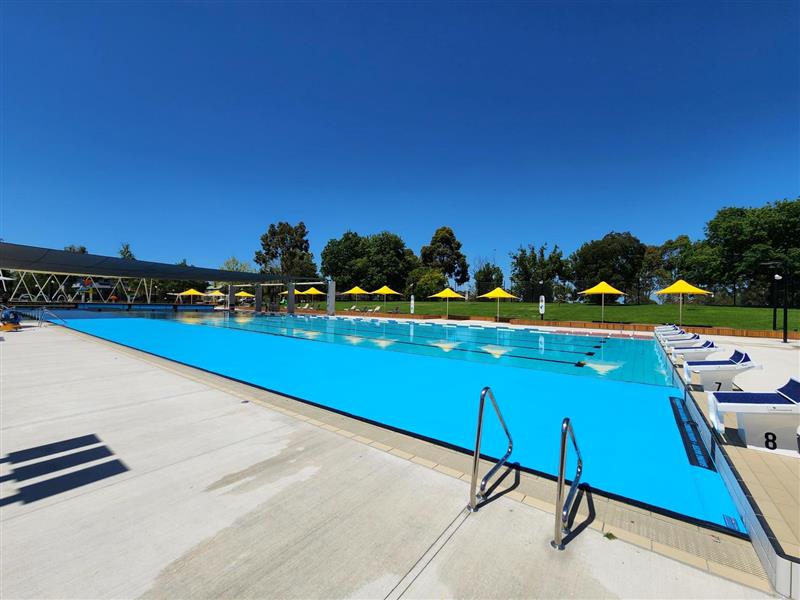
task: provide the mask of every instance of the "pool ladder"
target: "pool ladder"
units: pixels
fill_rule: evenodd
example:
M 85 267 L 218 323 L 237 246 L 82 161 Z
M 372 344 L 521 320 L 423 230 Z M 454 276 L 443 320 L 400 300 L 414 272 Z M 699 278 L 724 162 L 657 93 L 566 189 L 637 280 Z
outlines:
M 556 499 L 556 508 L 554 534 L 554 538 L 551 542 L 551 546 L 557 550 L 561 551 L 565 550 L 564 537 L 570 533 L 569 526 L 569 516 L 579 487 L 583 464 L 581 455 L 570 419 L 567 417 L 562 420 L 560 447 L 560 458 Z M 577 457 L 577 468 L 565 501 L 563 501 L 563 492 L 565 479 L 567 444 L 567 435 L 570 438 Z
M 491 389 L 487 386 L 481 389 L 477 425 L 475 450 L 473 458 L 473 462 L 468 509 L 471 513 L 477 511 L 479 504 L 484 500 L 488 482 L 507 461 L 513 451 L 513 440 Z M 508 446 L 505 454 L 486 474 L 482 479 L 478 489 L 478 477 L 479 465 L 485 401 L 488 396 L 508 440 Z
M 44 317 L 48 315 L 52 317 L 61 321 L 66 326 L 66 322 L 63 318 L 56 314 L 46 307 L 43 306 L 39 308 L 39 312 L 37 320 L 37 326 L 42 327 L 47 321 Z

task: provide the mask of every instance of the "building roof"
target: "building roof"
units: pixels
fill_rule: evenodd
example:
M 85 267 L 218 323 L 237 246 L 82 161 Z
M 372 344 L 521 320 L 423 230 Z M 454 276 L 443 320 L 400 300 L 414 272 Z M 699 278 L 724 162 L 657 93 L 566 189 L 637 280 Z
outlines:
M 277 281 L 318 281 L 318 278 L 299 277 L 259 273 L 249 273 L 128 259 L 90 254 L 82 254 L 47 248 L 0 242 L 0 269 L 83 276 L 140 278 L 179 280 L 198 280 L 228 282 L 244 282 L 259 283 Z

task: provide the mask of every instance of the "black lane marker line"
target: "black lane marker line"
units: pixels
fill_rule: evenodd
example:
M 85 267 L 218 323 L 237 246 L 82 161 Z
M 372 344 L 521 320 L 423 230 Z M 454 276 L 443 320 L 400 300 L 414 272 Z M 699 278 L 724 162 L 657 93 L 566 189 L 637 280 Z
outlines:
M 394 343 L 430 348 L 437 347 L 433 344 L 419 344 L 414 342 L 401 340 L 390 340 L 386 338 L 365 335 L 354 332 L 352 333 L 319 331 L 314 329 L 308 329 L 297 327 L 298 331 L 313 331 L 322 335 L 328 335 L 350 337 L 355 337 L 367 340 L 385 340 Z M 570 361 L 567 361 L 537 357 L 531 357 L 520 355 L 508 354 L 504 356 L 529 360 L 536 360 L 566 364 L 576 364 Z M 492 354 L 489 352 L 475 349 L 453 348 L 452 350 L 464 352 L 471 352 L 483 354 Z M 224 327 L 246 331 L 260 333 L 262 332 L 252 329 L 233 327 L 226 325 Z M 297 339 L 309 339 L 298 335 L 294 335 L 275 333 L 284 337 L 291 337 Z M 559 350 L 553 350 L 553 352 L 570 353 L 585 355 L 589 354 L 584 352 L 575 352 Z M 278 329 L 282 330 L 295 329 L 285 327 L 266 325 L 274 330 Z M 428 338 L 447 343 L 449 340 L 441 338 Z M 468 343 L 472 344 L 477 342 L 468 342 L 464 341 L 458 343 Z M 531 348 L 529 349 L 540 350 L 537 348 Z M 503 346 L 513 348 L 513 346 Z
M 11 463 L 17 463 L 24 462 L 46 456 L 95 444 L 100 442 L 99 438 L 93 434 L 82 436 L 61 441 L 9 453 L 8 458 Z
M 584 363 L 537 357 L 531 357 L 509 354 L 502 355 L 512 358 L 571 365 L 583 367 Z M 308 341 L 318 341 L 306 338 L 270 331 L 261 331 L 239 327 L 234 327 L 226 325 L 225 328 L 280 337 L 287 337 L 293 339 L 298 339 Z M 436 347 L 428 344 L 418 344 L 414 342 L 398 340 L 387 340 L 395 344 L 399 344 L 429 348 Z M 466 352 L 485 355 L 491 355 L 491 353 L 481 350 L 453 348 L 454 351 Z M 367 340 L 385 340 L 385 338 L 375 337 L 369 337 L 361 335 L 351 334 L 339 334 L 333 333 L 330 335 L 347 335 Z M 217 327 L 216 325 L 200 324 L 206 326 Z M 334 342 L 325 342 L 325 340 L 318 340 L 327 343 L 336 343 Z
M 475 340 L 463 339 L 459 340 L 456 334 L 454 341 L 469 343 L 492 343 L 499 346 L 513 348 L 540 350 L 539 346 L 528 346 L 516 344 L 507 344 L 500 340 L 495 339 Z M 330 332 L 312 327 L 289 327 L 284 324 L 286 320 L 282 319 L 282 324 L 274 326 L 268 325 L 274 328 L 289 329 L 298 329 L 304 331 L 317 331 L 324 334 L 343 335 L 353 335 L 350 333 L 344 334 L 340 332 Z M 435 336 L 427 336 L 415 332 L 414 337 L 439 341 L 450 341 L 447 337 Z M 551 342 L 549 345 L 567 346 L 576 348 L 585 347 L 590 347 L 594 348 L 597 346 L 588 346 L 580 344 Z M 584 355 L 593 355 L 588 352 L 573 350 L 563 350 L 551 348 L 551 351 L 556 352 L 577 354 Z M 408 330 L 399 329 L 396 333 L 408 334 Z M 373 327 L 378 328 L 379 326 L 369 324 L 364 327 Z M 380 326 L 385 330 L 393 325 L 387 326 Z M 353 331 L 357 330 L 357 326 L 352 326 Z M 374 339 L 382 339 L 380 338 L 371 338 Z

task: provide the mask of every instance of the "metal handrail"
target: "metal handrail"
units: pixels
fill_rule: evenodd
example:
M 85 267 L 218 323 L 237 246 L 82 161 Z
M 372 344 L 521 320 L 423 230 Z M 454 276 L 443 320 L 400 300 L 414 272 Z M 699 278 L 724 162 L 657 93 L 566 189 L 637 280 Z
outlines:
M 563 418 L 561 430 L 560 455 L 556 504 L 557 511 L 555 517 L 554 538 L 551 542 L 551 546 L 559 551 L 564 550 L 563 537 L 569 533 L 568 520 L 579 486 L 583 463 L 570 418 Z M 566 501 L 562 504 L 566 465 L 567 435 L 569 435 L 578 458 L 576 473 L 569 490 Z
M 40 328 L 45 321 L 45 315 L 48 314 L 56 319 L 60 320 L 65 326 L 68 323 L 61 317 L 46 307 L 42 306 L 40 309 L 37 326 Z
M 513 440 L 491 389 L 487 386 L 481 389 L 477 425 L 475 449 L 473 463 L 468 510 L 472 512 L 476 511 L 480 502 L 484 501 L 484 496 L 488 482 L 507 461 L 513 451 Z M 485 400 L 488 394 L 493 407 L 508 439 L 508 447 L 505 454 L 487 473 L 481 481 L 479 491 L 477 487 L 478 475 Z

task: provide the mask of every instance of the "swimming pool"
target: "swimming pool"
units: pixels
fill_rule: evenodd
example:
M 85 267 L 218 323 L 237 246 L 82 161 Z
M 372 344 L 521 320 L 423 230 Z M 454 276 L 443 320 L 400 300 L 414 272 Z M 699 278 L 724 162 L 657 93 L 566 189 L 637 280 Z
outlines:
M 558 442 L 562 418 L 570 416 L 585 460 L 582 481 L 596 489 L 664 512 L 744 532 L 739 514 L 704 447 L 698 441 L 683 404 L 683 391 L 670 385 L 671 372 L 659 374 L 659 354 L 654 341 L 615 339 L 594 338 L 533 331 L 519 333 L 414 323 L 413 340 L 427 340 L 419 346 L 410 344 L 412 333 L 401 330 L 412 326 L 387 321 L 348 323 L 334 319 L 293 317 L 130 315 L 60 311 L 67 325 L 77 330 L 400 430 L 467 450 L 474 444 L 478 396 L 484 386 L 492 386 L 515 441 L 513 459 L 524 468 L 554 476 L 558 463 Z M 505 451 L 505 438 L 495 418 L 485 419 L 483 452 L 498 457 Z M 595 360 L 623 364 L 607 372 L 574 365 Z M 488 345 L 493 352 L 446 351 L 435 344 L 441 341 L 476 350 Z M 637 381 L 622 381 L 611 373 L 624 373 Z M 570 456 L 567 472 L 575 472 L 574 457 Z M 521 350 L 530 350 L 532 358 L 520 358 Z M 637 364 L 636 370 L 626 366 L 627 357 Z M 539 337 L 544 337 L 544 352 L 539 345 Z M 360 342 L 345 340 L 349 334 Z M 571 353 L 596 352 L 586 356 Z

